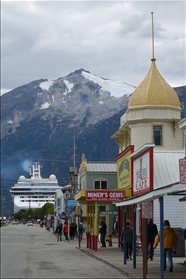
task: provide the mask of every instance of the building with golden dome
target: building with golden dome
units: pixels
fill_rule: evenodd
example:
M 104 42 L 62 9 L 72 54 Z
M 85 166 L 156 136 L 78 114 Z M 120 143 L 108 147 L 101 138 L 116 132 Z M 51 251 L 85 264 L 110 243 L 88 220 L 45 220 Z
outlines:
M 168 84 L 158 70 L 153 53 L 149 71 L 143 80 L 131 95 L 126 113 L 120 119 L 120 124 L 119 128 L 112 136 L 118 145 L 119 149 L 119 153 L 116 158 L 117 162 L 117 174 L 118 188 L 125 189 L 127 199 L 116 204 L 123 217 L 123 209 L 126 208 L 126 218 L 132 219 L 132 213 L 131 209 L 135 203 L 137 207 L 137 214 L 136 233 L 141 234 L 141 205 L 147 201 L 152 203 L 152 217 L 155 221 L 159 229 L 161 220 L 163 218 L 170 220 L 171 226 L 178 228 L 186 228 L 186 222 L 185 216 L 186 210 L 186 203 L 179 202 L 180 195 L 174 195 L 178 190 L 182 190 L 184 186 L 180 183 L 179 164 L 179 160 L 185 157 L 184 147 L 184 135 L 178 124 L 181 119 L 181 105 L 177 94 L 173 88 Z M 163 200 L 164 209 L 162 213 L 160 207 L 158 200 L 161 196 Z M 146 151 L 153 148 L 153 152 L 149 151 L 150 156 Z M 181 195 L 184 196 L 184 191 L 180 191 Z M 135 189 L 136 185 L 141 186 Z M 121 224 L 123 219 L 121 216 Z
M 145 143 L 155 143 L 155 150 L 180 150 L 184 148 L 183 135 L 177 124 L 180 120 L 181 108 L 178 96 L 174 89 L 168 84 L 159 72 L 156 65 L 154 57 L 151 61 L 151 66 L 145 78 L 133 93 L 129 101 L 128 108 L 125 114 L 121 117 L 119 130 L 111 137 L 116 140 L 120 152 L 126 148 L 129 144 L 135 145 L 135 150 Z

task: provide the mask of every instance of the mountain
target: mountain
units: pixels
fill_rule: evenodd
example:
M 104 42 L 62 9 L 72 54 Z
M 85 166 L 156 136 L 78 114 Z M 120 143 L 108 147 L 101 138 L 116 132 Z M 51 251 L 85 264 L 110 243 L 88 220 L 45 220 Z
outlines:
M 135 87 L 126 83 L 102 78 L 91 74 L 87 71 L 81 69 L 67 75 L 69 76 L 59 78 L 53 81 L 49 81 L 46 79 L 37 80 L 8 92 L 1 97 L 2 106 L 1 115 L 1 123 L 2 127 L 1 134 L 1 139 L 15 132 L 17 127 L 19 127 L 21 122 L 28 122 L 34 117 L 38 117 L 49 122 L 50 127 L 52 128 L 54 117 L 56 122 L 62 122 L 69 127 L 71 127 L 84 123 L 85 126 L 96 123 L 100 120 L 105 119 L 113 115 L 123 108 L 128 100 L 128 96 L 134 91 Z
M 134 91 L 135 86 L 122 82 L 106 79 L 93 75 L 90 72 L 80 69 L 64 77 L 59 78 L 53 81 L 49 81 L 45 79 L 36 80 L 26 85 L 17 88 L 1 96 L 1 172 L 1 184 L 3 196 L 5 198 L 4 205 L 7 215 L 11 213 L 13 209 L 9 189 L 17 180 L 20 175 L 28 175 L 29 171 L 29 167 L 32 162 L 37 161 L 42 165 L 42 176 L 47 177 L 52 173 L 56 175 L 60 185 L 65 185 L 69 183 L 70 167 L 74 166 L 79 167 L 83 152 L 89 161 L 114 161 L 118 151 L 118 146 L 111 138 L 112 135 L 119 127 L 120 116 L 125 112 L 130 94 Z M 182 106 L 182 117 L 186 117 L 186 93 L 185 95 L 186 86 L 175 87 Z

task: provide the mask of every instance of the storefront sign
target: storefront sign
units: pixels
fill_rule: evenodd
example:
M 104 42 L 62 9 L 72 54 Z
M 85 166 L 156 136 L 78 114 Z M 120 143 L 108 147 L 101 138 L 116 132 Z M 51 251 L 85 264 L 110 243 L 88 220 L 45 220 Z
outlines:
M 180 159 L 179 162 L 180 179 L 180 183 L 182 184 L 186 184 L 186 158 L 182 158 L 184 159 Z
M 150 152 L 147 152 L 139 157 L 134 159 L 133 164 L 133 195 L 135 195 L 148 192 L 150 191 Z
M 118 211 L 100 211 L 99 214 L 102 215 L 117 215 L 118 213 Z
M 145 219 L 152 219 L 153 215 L 153 202 L 151 201 L 145 201 L 147 202 L 142 202 L 142 218 Z
M 86 190 L 86 200 L 89 201 L 116 201 L 123 200 L 125 197 L 125 193 L 124 191 L 116 190 Z
M 78 205 L 78 201 L 74 200 L 69 200 L 71 199 L 67 200 L 66 201 L 66 206 L 69 207 L 77 207 Z
M 128 189 L 128 195 L 131 196 L 131 160 L 130 156 L 134 150 L 134 146 L 128 146 L 123 152 L 117 156 L 117 177 L 118 189 Z
M 118 188 L 125 188 L 129 186 L 130 184 L 130 152 L 129 152 L 119 160 L 117 162 L 118 178 Z

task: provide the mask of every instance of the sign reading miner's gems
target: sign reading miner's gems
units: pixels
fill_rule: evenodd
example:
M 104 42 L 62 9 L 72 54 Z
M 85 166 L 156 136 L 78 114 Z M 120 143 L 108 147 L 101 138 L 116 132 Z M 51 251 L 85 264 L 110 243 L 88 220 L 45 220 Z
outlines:
M 86 200 L 89 201 L 116 201 L 123 200 L 125 197 L 125 191 L 123 190 L 86 190 Z

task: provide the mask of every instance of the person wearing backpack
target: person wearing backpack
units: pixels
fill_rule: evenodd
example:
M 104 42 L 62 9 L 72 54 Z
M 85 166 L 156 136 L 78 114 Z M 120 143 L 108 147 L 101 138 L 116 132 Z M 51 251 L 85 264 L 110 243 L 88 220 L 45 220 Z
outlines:
M 147 229 L 147 242 L 148 254 L 147 259 L 153 260 L 154 253 L 154 249 L 153 247 L 155 238 L 158 233 L 157 225 L 154 223 L 153 223 L 152 219 L 150 219 L 148 220 Z
M 166 257 L 168 258 L 169 270 L 169 272 L 173 272 L 173 261 L 172 259 L 173 249 L 176 249 L 177 247 L 178 242 L 177 241 L 177 236 L 174 230 L 174 229 L 171 228 L 169 220 L 164 220 L 164 230 L 163 235 L 164 233 L 164 240 L 163 238 L 164 244 L 164 271 L 165 271 L 167 267 L 166 262 Z M 160 233 L 159 231 L 155 239 L 154 244 L 154 248 L 156 248 L 157 247 L 159 242 L 160 242 Z
M 80 222 L 79 225 L 79 229 L 80 241 L 82 241 L 83 237 L 84 230 L 84 226 L 82 222 Z
M 58 220 L 57 225 L 55 232 L 55 233 L 57 236 L 57 241 L 62 241 L 62 227 L 63 227 L 62 223 Z

